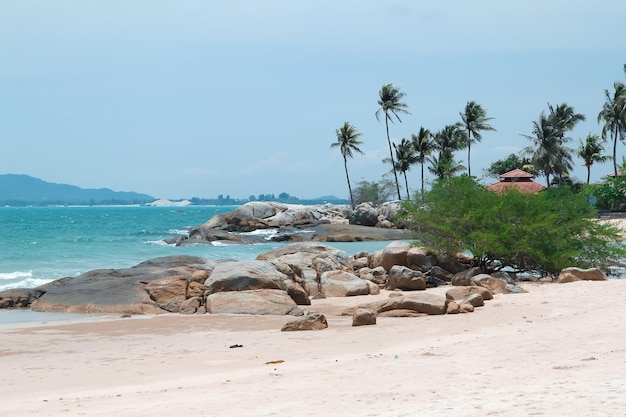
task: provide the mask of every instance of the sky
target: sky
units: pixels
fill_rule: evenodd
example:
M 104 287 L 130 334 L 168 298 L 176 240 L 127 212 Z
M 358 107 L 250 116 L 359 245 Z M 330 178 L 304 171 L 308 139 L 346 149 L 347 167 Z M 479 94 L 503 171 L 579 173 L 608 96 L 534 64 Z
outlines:
M 361 134 L 363 154 L 347 161 L 352 185 L 362 180 L 379 181 L 391 167 L 381 161 L 389 154 L 383 119 L 375 119 L 381 86 L 391 83 L 403 92 L 411 113 L 389 127 L 392 141 L 397 142 L 418 132 L 421 126 L 436 131 L 457 121 L 468 100 L 484 106 L 496 132 L 484 132 L 482 142 L 471 147 L 471 174 L 480 176 L 490 164 L 530 145 L 533 121 L 552 104 L 566 103 L 587 117 L 571 134 L 573 147 L 588 134 L 602 132 L 596 117 L 615 81 L 625 81 L 626 41 L 623 30 L 626 14 L 624 0 L 527 0 L 509 3 L 499 0 L 306 0 L 224 1 L 202 0 L 1 0 L 0 11 L 0 174 L 26 174 L 51 182 L 150 194 L 157 198 L 247 198 L 251 195 L 288 193 L 301 199 L 332 195 L 349 198 L 342 155 L 330 146 L 343 122 L 350 122 Z M 592 166 L 592 182 L 613 171 L 611 162 Z M 408 174 L 409 189 L 420 187 L 420 166 L 414 166 Z M 573 177 L 586 180 L 586 169 L 577 157 Z M 626 145 L 618 143 L 618 162 L 626 152 Z M 461 151 L 454 155 L 466 165 L 467 152 Z

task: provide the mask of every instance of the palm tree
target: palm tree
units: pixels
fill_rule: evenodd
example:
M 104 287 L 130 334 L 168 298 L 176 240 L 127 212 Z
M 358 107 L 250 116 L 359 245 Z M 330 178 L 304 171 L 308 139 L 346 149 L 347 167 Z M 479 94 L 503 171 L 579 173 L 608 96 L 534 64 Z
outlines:
M 399 144 L 392 144 L 395 150 L 396 158 L 396 162 L 395 166 L 396 170 L 402 173 L 404 177 L 405 183 L 405 187 L 407 196 L 407 200 L 410 200 L 410 196 L 406 171 L 410 170 L 411 165 L 415 164 L 417 161 L 417 156 L 414 148 L 412 142 L 404 138 L 403 138 Z
M 533 122 L 533 135 L 522 135 L 531 141 L 532 145 L 524 149 L 523 153 L 531 157 L 535 169 L 543 172 L 546 177 L 547 186 L 550 186 L 550 177 L 553 173 L 561 177 L 573 167 L 572 162 L 571 150 L 563 145 L 563 141 L 559 137 L 561 131 L 556 126 L 553 119 L 542 112 L 539 119 Z
M 617 177 L 618 173 L 616 160 L 617 158 L 616 151 L 618 138 L 623 142 L 626 134 L 626 86 L 620 82 L 614 82 L 614 91 L 612 95 L 608 90 L 605 90 L 605 96 L 606 100 L 601 111 L 599 113 L 597 119 L 598 123 L 603 122 L 602 137 L 606 138 L 611 134 L 613 143 L 613 152 L 612 156 L 613 162 L 614 172 Z M 626 73 L 626 64 L 623 69 Z
M 471 144 L 482 140 L 481 131 L 488 130 L 495 131 L 495 129 L 490 125 L 487 122 L 494 119 L 486 117 L 486 111 L 478 104 L 473 101 L 469 101 L 466 105 L 464 112 L 460 113 L 463 125 L 467 133 L 468 165 L 467 164 L 468 174 L 471 178 L 470 154 L 471 152 Z
M 453 176 L 465 168 L 459 163 L 453 160 L 453 152 L 459 150 L 467 140 L 466 134 L 459 123 L 452 125 L 448 125 L 434 135 L 434 139 L 435 149 L 438 150 L 438 157 L 432 156 L 429 158 L 431 165 L 428 170 L 440 179 Z
M 432 152 L 434 149 L 434 143 L 432 140 L 432 133 L 427 129 L 420 127 L 418 135 L 412 134 L 411 138 L 412 144 L 416 154 L 416 163 L 419 163 L 421 166 L 421 190 L 422 196 L 424 193 L 424 163 L 426 162 L 427 158 Z
M 557 131 L 557 135 L 561 140 L 565 140 L 565 133 L 574 129 L 577 123 L 585 120 L 585 116 L 581 114 L 575 113 L 574 108 L 564 103 L 563 103 L 554 107 L 549 103 L 548 106 L 550 114 L 549 116 Z
M 380 107 L 375 114 L 378 121 L 381 113 L 384 113 L 385 117 L 386 132 L 388 141 L 390 156 L 397 190 L 398 199 L 401 199 L 399 186 L 392 148 L 391 140 L 389 135 L 388 122 L 393 120 L 392 115 L 400 122 L 402 122 L 398 114 L 398 113 L 407 114 L 411 114 L 408 110 L 408 105 L 402 101 L 405 95 L 405 94 L 391 84 L 384 84 L 379 92 L 379 97 L 378 104 Z
M 591 133 L 587 135 L 584 143 L 580 138 L 580 146 L 577 150 L 577 154 L 582 158 L 587 169 L 587 184 L 590 184 L 590 169 L 594 162 L 603 163 L 612 158 L 610 156 L 602 155 L 604 148 L 601 142 L 606 141 L 599 136 Z
M 347 164 L 347 158 L 353 158 L 353 152 L 364 154 L 359 147 L 363 143 L 357 139 L 362 135 L 355 128 L 346 121 L 341 128 L 336 130 L 337 141 L 331 144 L 331 148 L 335 147 L 339 147 L 344 160 L 344 165 L 349 191 L 352 209 L 355 207 L 354 202 L 353 195 L 349 178 Z

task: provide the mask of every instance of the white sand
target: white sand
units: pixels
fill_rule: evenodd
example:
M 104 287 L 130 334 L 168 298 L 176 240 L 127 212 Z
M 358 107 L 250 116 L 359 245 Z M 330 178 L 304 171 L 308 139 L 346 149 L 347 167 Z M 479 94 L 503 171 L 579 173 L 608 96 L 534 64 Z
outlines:
M 566 284 L 526 284 L 528 294 L 500 295 L 472 314 L 413 318 L 379 318 L 376 326 L 351 327 L 351 318 L 334 315 L 346 305 L 374 300 L 374 296 L 321 300 L 309 309 L 327 313 L 330 327 L 323 331 L 279 332 L 288 317 L 212 316 L 161 316 L 152 318 L 0 328 L 0 416 L 13 416 L 235 416 L 626 416 L 626 326 L 623 319 L 626 281 L 614 280 L 605 282 L 582 282 Z M 228 348 L 239 343 L 242 348 Z

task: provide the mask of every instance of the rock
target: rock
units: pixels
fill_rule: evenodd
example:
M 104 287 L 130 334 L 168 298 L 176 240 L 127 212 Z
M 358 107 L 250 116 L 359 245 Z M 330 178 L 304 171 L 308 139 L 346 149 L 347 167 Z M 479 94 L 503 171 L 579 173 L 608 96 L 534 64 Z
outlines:
M 440 267 L 440 266 L 435 265 L 426 273 L 430 276 L 432 276 L 440 280 L 450 283 L 452 279 L 453 275 L 449 272 Z
M 370 288 L 367 281 L 360 278 L 353 274 L 348 272 L 335 270 L 324 272 L 321 276 L 321 285 L 324 296 L 329 297 L 340 297 L 362 295 L 368 295 L 370 292 Z
M 367 226 L 374 227 L 378 222 L 378 211 L 369 203 L 361 203 L 356 207 L 348 219 L 350 224 Z
M 401 241 L 392 242 L 382 251 L 380 264 L 386 271 L 390 271 L 391 268 L 395 265 L 408 267 L 407 260 L 407 255 L 411 246 L 409 243 Z
M 460 313 L 470 313 L 474 312 L 475 309 L 473 305 L 468 303 L 464 303 L 460 304 Z
M 198 297 L 203 298 L 206 288 L 203 283 L 201 283 L 194 281 L 190 281 L 187 287 L 187 298 L 189 298 Z
M 528 291 L 518 286 L 510 284 L 507 284 L 505 291 L 506 294 L 512 294 L 527 293 Z
M 472 278 L 477 275 L 481 273 L 480 267 L 471 267 L 473 268 L 466 269 L 460 272 L 455 273 L 451 280 L 451 284 L 455 286 L 469 286 L 473 285 Z
M 460 262 L 459 259 L 466 261 L 468 260 L 459 255 L 455 256 L 447 255 L 443 255 L 445 256 L 438 257 L 436 261 L 439 266 L 445 270 L 453 274 L 456 274 L 463 271 L 467 269 L 467 264 Z
M 203 269 L 204 270 L 198 270 L 193 272 L 190 278 L 191 282 L 195 282 L 203 284 L 209 276 L 209 272 L 208 271 Z M 212 267 L 211 270 L 213 269 Z
M 426 249 L 421 247 L 410 247 L 407 253 L 407 266 L 412 269 L 420 271 L 425 273 L 430 271 L 433 267 L 433 257 L 427 253 Z
M 197 270 L 214 268 L 215 262 L 204 258 L 193 256 L 169 256 L 148 260 L 130 268 L 116 269 L 103 269 L 90 271 L 77 277 L 58 279 L 37 288 L 44 293 L 30 305 L 34 311 L 55 312 L 134 314 L 155 314 L 175 310 L 187 296 L 182 290 Z M 152 298 L 148 291 L 148 286 L 152 292 Z
M 503 280 L 487 274 L 479 274 L 472 277 L 472 282 L 477 285 L 486 288 L 493 294 L 505 293 L 507 285 L 507 283 Z
M 44 291 L 36 288 L 18 288 L 16 289 L 11 289 L 0 292 L 0 309 L 5 308 L 26 308 L 30 306 L 32 302 L 44 294 Z
M 369 294 L 372 295 L 376 295 L 380 294 L 380 288 L 378 285 L 371 281 L 365 281 L 367 284 L 369 288 Z
M 201 298 L 199 297 L 194 297 L 186 300 L 181 303 L 179 312 L 182 314 L 196 314 L 201 305 Z
M 387 312 L 394 310 L 410 310 L 417 313 L 432 315 L 440 315 L 446 313 L 448 300 L 444 297 L 436 294 L 432 294 L 424 292 L 412 293 L 408 295 L 398 294 L 390 297 L 386 300 L 378 301 L 349 308 L 343 311 L 341 315 L 353 315 L 358 308 L 362 308 L 371 310 L 375 312 L 380 316 Z
M 456 314 L 460 313 L 460 306 L 454 301 L 450 301 L 447 306 L 446 313 L 447 314 Z
M 464 302 L 471 296 L 475 294 L 480 295 L 483 300 L 491 300 L 493 296 L 490 291 L 486 288 L 474 285 L 472 286 L 466 286 L 456 287 L 449 289 L 446 293 L 446 299 L 456 301 L 460 303 Z
M 482 296 L 480 294 L 474 293 L 475 294 L 470 294 L 468 298 L 464 300 L 463 304 L 469 304 L 473 306 L 474 307 L 480 307 L 484 306 L 484 300 Z
M 406 290 L 426 290 L 426 285 L 425 277 L 422 272 L 416 271 L 403 266 L 394 265 L 389 271 L 386 287 L 391 290 L 397 289 Z
M 575 267 L 569 267 L 571 268 L 566 268 L 560 271 L 557 283 L 566 283 L 579 281 L 583 280 L 596 281 L 605 281 L 607 280 L 602 271 L 597 268 L 583 269 Z
M 387 281 L 387 274 L 384 268 L 380 267 L 377 267 L 372 269 L 368 268 L 363 268 L 357 272 L 360 278 L 367 280 L 379 285 L 385 285 Z
M 188 281 L 184 276 L 176 275 L 175 276 L 167 277 L 154 280 L 147 283 L 145 287 L 151 299 L 155 301 L 161 309 L 171 312 L 179 312 L 181 305 L 187 298 L 187 291 Z
M 375 325 L 377 316 L 375 312 L 369 309 L 359 308 L 354 313 L 352 322 L 352 326 Z
M 318 313 L 312 313 L 289 322 L 282 327 L 281 331 L 290 331 L 313 330 L 322 330 L 327 328 L 328 324 L 326 318 L 324 314 Z
M 243 314 L 266 315 L 303 315 L 302 311 L 285 291 L 274 289 L 261 289 L 257 290 L 219 292 L 210 294 L 206 299 L 206 312 L 213 314 Z
M 275 267 L 268 262 L 252 260 L 250 261 L 240 261 L 226 262 L 218 264 L 204 284 L 206 288 L 205 295 L 209 295 L 219 292 L 238 291 L 242 291 L 262 289 L 283 289 L 282 280 L 286 278 L 284 275 L 277 271 Z
M 353 269 L 356 271 L 366 268 L 370 269 L 369 268 L 369 258 L 367 257 L 361 257 L 357 258 L 354 258 L 353 263 Z

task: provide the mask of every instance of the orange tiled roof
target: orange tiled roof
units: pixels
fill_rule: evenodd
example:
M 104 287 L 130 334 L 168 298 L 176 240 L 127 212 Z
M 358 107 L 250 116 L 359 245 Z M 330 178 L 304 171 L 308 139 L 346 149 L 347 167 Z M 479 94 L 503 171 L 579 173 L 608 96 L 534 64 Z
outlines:
M 502 181 L 491 184 L 485 187 L 489 190 L 500 193 L 504 193 L 511 189 L 516 189 L 523 193 L 537 193 L 547 188 L 543 185 L 531 180 L 525 181 Z
M 515 169 L 500 175 L 500 179 L 507 178 L 535 178 L 535 175 L 520 169 Z

